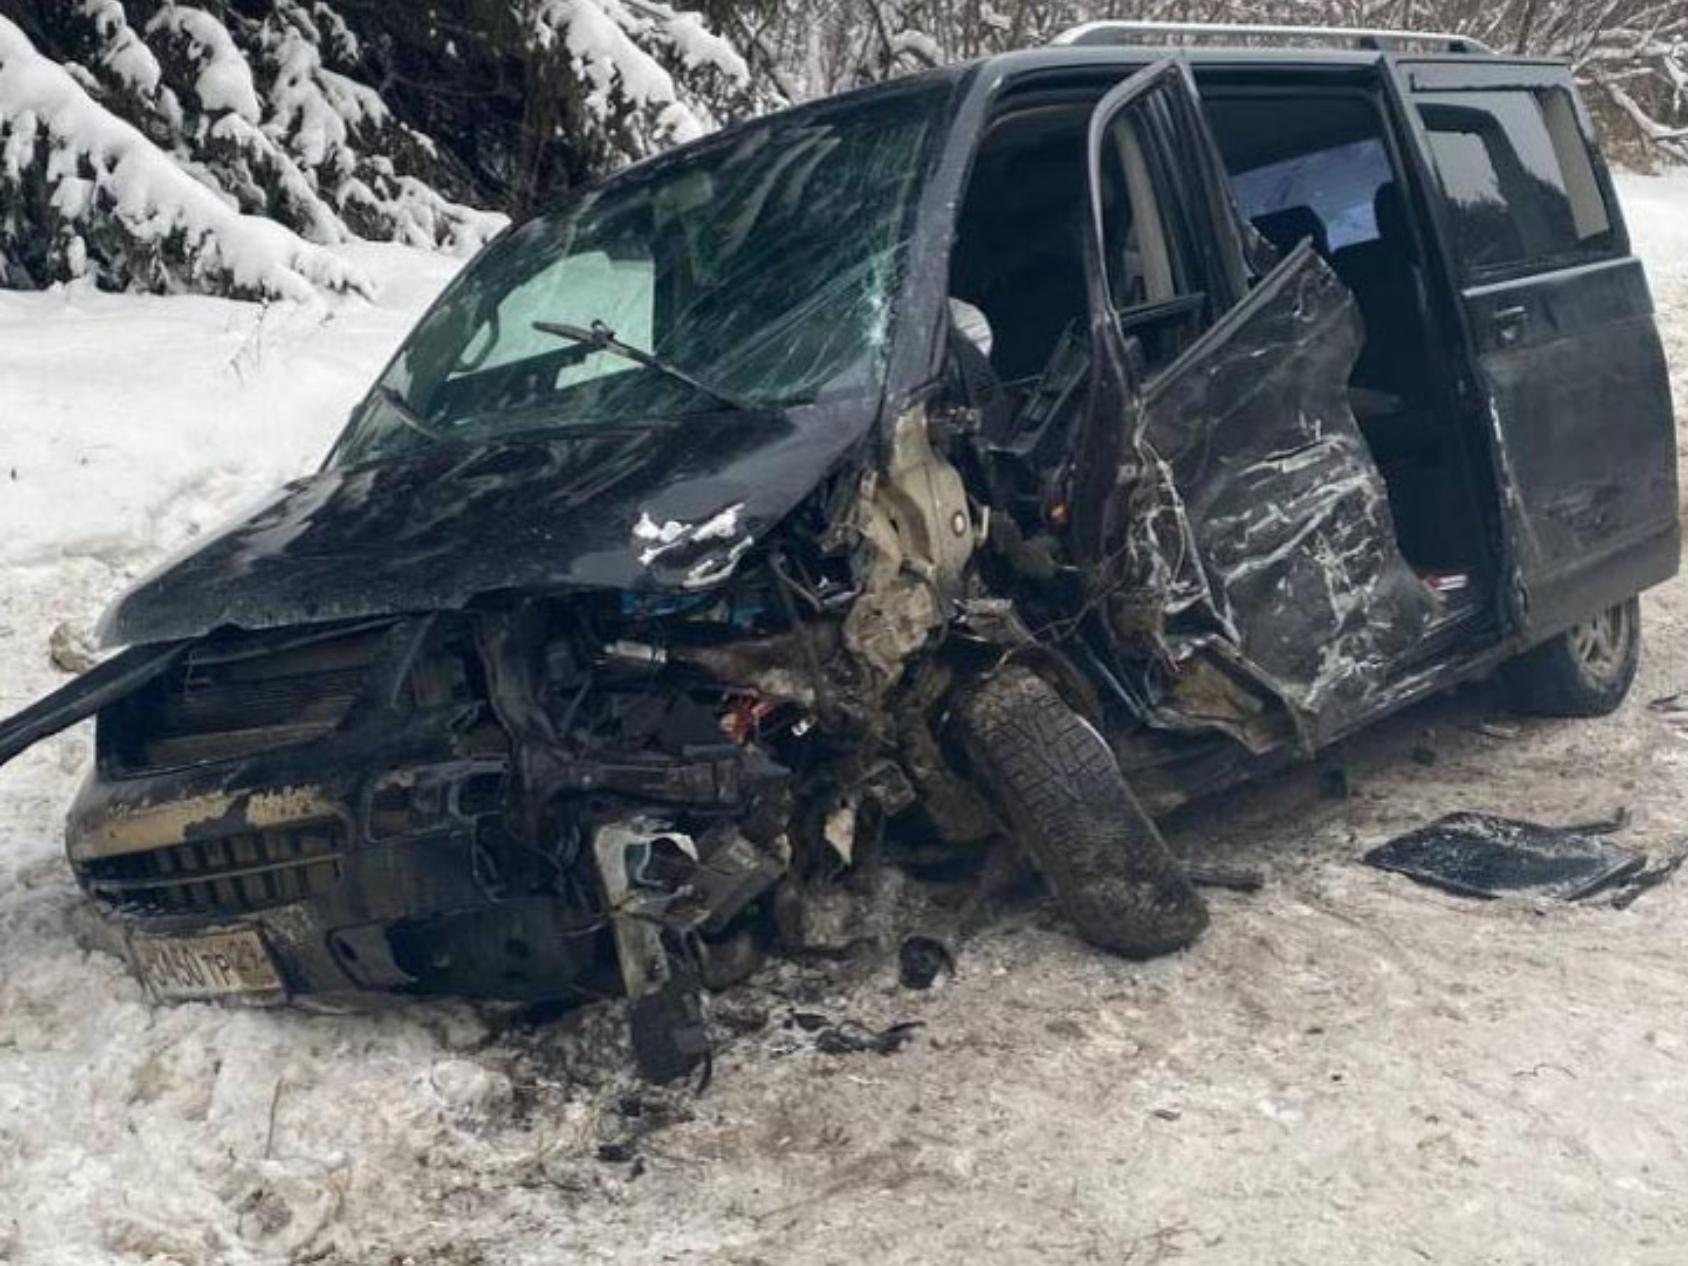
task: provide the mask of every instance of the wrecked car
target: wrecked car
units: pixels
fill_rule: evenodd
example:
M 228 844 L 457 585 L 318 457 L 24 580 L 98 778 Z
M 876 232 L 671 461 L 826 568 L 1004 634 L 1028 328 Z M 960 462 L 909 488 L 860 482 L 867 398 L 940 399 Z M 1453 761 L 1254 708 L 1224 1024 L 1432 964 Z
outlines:
M 135 586 L 103 618 L 103 643 L 127 648 L 0 728 L 0 758 L 97 714 L 95 764 L 69 815 L 74 873 L 156 997 L 334 998 L 374 991 L 530 1000 L 628 995 L 682 1008 L 687 991 L 741 978 L 771 946 L 802 943 L 813 894 L 899 837 L 964 851 L 1006 836 L 1029 854 L 1079 935 L 1128 956 L 1188 945 L 1208 915 L 1154 820 L 1193 798 L 1298 760 L 1437 690 L 1499 670 L 1531 709 L 1570 716 L 1608 712 L 1624 697 L 1640 654 L 1638 593 L 1678 567 L 1677 487 L 1671 401 L 1646 283 L 1568 69 L 1436 37 L 1365 34 L 1322 49 L 1141 47 L 1142 28 L 1104 22 L 1051 46 L 924 74 L 746 122 L 614 175 L 505 232 L 447 287 L 358 406 L 322 468 Z

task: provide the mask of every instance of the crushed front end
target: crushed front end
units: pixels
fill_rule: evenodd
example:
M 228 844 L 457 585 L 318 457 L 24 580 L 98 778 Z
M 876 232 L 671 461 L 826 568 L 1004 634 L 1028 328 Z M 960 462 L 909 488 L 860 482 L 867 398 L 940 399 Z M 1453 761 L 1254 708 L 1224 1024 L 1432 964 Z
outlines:
M 236 993 L 329 996 L 372 989 L 530 1000 L 619 992 L 612 903 L 637 896 L 642 911 L 704 937 L 720 931 L 783 872 L 780 837 L 790 777 L 774 753 L 779 730 L 797 724 L 796 708 L 711 683 L 704 670 L 663 662 L 663 642 L 633 643 L 671 619 L 718 635 L 754 632 L 754 616 L 723 610 L 719 623 L 686 609 L 647 618 L 615 594 L 459 616 L 377 621 L 204 640 L 146 686 L 99 716 L 96 767 L 70 814 L 70 855 L 79 880 L 102 911 L 122 921 L 129 954 L 155 994 L 180 998 Z M 695 904 L 684 914 L 645 896 L 684 890 Z M 619 841 L 621 869 L 599 874 L 606 838 Z M 247 955 L 224 971 L 218 958 Z
M 70 814 L 69 851 L 75 872 L 154 996 L 332 1001 L 372 991 L 527 1001 L 658 995 L 676 977 L 687 987 L 726 984 L 750 971 L 793 913 L 802 879 L 849 856 L 863 824 L 909 806 L 916 794 L 896 763 L 875 757 L 892 735 L 873 701 L 886 682 L 871 660 L 896 654 L 892 608 L 864 603 L 851 579 L 867 546 L 823 556 L 824 507 L 817 501 L 812 518 L 714 588 L 691 593 L 594 590 L 492 601 L 464 611 L 211 635 L 186 647 L 160 672 L 98 713 L 96 765 Z M 897 548 L 892 533 L 866 554 Z

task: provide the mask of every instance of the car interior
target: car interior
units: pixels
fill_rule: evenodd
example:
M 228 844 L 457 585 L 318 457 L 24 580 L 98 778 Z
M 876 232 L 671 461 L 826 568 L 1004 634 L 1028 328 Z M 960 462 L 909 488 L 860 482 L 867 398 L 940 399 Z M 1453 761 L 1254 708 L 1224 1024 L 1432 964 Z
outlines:
M 1476 482 L 1481 446 L 1460 427 L 1442 348 L 1447 319 L 1429 285 L 1425 251 L 1411 218 L 1380 106 L 1360 90 L 1260 90 L 1204 87 L 1204 105 L 1243 214 L 1281 256 L 1308 238 L 1356 298 L 1366 333 L 1350 379 L 1350 403 L 1388 488 L 1402 554 L 1437 594 L 1444 614 L 1432 634 L 1439 648 L 1485 604 L 1487 534 Z M 1042 99 L 1007 109 L 985 134 L 961 211 L 952 259 L 951 295 L 983 312 L 991 333 L 989 364 L 1012 413 L 1032 401 L 1085 309 L 1083 238 L 1085 135 L 1096 95 Z M 1152 306 L 1153 252 L 1135 223 L 1122 235 L 1109 223 L 1110 242 L 1121 242 L 1120 275 L 1140 278 L 1137 294 L 1113 297 L 1127 312 Z M 1151 375 L 1190 340 L 1160 337 L 1144 338 L 1145 372 Z M 1125 198 L 1105 189 L 1105 223 L 1129 214 Z

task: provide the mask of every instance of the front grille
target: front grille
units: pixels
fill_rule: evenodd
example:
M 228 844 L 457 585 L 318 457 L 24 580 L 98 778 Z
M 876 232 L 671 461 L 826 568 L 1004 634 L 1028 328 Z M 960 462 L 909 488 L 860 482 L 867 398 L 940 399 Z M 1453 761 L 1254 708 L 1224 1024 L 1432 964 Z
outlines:
M 141 915 L 198 914 L 241 914 L 321 895 L 332 889 L 341 876 L 345 837 L 343 824 L 335 818 L 197 840 L 153 850 L 91 860 L 82 869 L 83 884 L 94 898 L 123 912 Z
M 102 716 L 101 725 L 116 772 L 136 774 L 233 759 L 314 740 L 329 734 L 345 719 L 366 682 L 382 643 L 385 625 L 364 625 L 309 634 L 243 636 L 194 648 L 174 671 Z

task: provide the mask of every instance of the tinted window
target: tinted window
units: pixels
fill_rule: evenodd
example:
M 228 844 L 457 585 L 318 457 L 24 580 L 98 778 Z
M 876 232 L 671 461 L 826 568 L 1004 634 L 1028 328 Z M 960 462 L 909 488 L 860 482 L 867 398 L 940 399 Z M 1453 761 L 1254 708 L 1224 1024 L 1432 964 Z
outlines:
M 1568 95 L 1561 90 L 1429 94 L 1418 99 L 1436 169 L 1452 214 L 1457 250 L 1472 274 L 1513 271 L 1611 250 L 1611 226 Z

